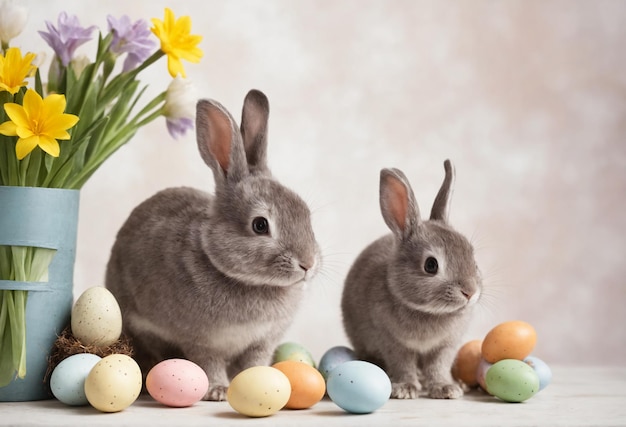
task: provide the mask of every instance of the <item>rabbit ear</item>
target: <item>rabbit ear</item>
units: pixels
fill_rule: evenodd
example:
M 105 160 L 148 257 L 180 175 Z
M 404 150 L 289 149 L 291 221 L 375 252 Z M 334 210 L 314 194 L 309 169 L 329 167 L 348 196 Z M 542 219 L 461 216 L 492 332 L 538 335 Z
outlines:
M 261 92 L 257 90 L 250 90 L 245 98 L 243 107 L 241 125 L 241 132 L 248 165 L 250 173 L 265 173 L 269 172 L 266 161 L 267 145 L 267 135 L 269 111 L 269 103 L 267 97 Z
M 444 161 L 445 177 L 441 187 L 436 197 L 432 207 L 430 219 L 433 220 L 440 220 L 446 223 L 448 222 L 449 211 L 452 197 L 455 174 L 454 168 L 451 162 L 448 159 Z
M 385 221 L 389 228 L 398 236 L 404 238 L 409 237 L 416 229 L 420 223 L 420 218 L 419 209 L 415 200 L 414 194 L 408 181 L 403 172 L 397 169 L 382 169 L 380 175 L 380 205 L 382 214 Z
M 197 141 L 200 153 L 204 161 L 210 166 L 214 173 L 216 185 L 220 185 L 226 181 L 237 181 L 247 174 L 247 166 L 240 132 L 228 111 L 218 102 L 211 100 L 200 100 L 197 104 L 196 124 L 197 134 Z

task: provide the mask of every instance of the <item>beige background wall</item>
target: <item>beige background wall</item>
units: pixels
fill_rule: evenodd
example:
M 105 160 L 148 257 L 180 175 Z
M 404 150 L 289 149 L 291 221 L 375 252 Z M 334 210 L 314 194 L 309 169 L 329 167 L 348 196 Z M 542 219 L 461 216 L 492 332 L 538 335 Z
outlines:
M 170 5 L 177 15 L 191 14 L 194 33 L 204 35 L 202 64 L 185 66 L 199 96 L 218 99 L 239 118 L 243 96 L 252 87 L 266 92 L 271 104 L 269 160 L 275 176 L 299 193 L 312 205 L 316 233 L 325 253 L 325 264 L 285 339 L 302 342 L 318 359 L 329 346 L 348 343 L 342 329 L 339 305 L 343 278 L 360 249 L 387 230 L 377 206 L 379 168 L 393 166 L 405 170 L 423 210 L 428 210 L 443 176 L 442 160 L 449 158 L 456 163 L 457 181 L 450 221 L 476 244 L 486 289 L 466 338 L 480 338 L 498 322 L 518 318 L 534 324 L 540 338 L 535 353 L 549 363 L 626 364 L 626 217 L 624 213 L 626 189 L 626 1 L 177 1 L 23 1 L 31 8 L 27 32 L 14 42 L 26 50 L 47 50 L 35 32 L 62 10 L 79 15 L 82 24 L 106 28 L 106 14 L 136 18 L 163 17 L 163 8 Z M 75 286 L 76 297 L 87 287 L 103 284 L 103 274 L 114 235 L 134 206 L 163 187 L 185 185 L 213 189 L 212 174 L 199 158 L 193 134 L 175 142 L 166 133 L 163 119 L 139 131 L 133 141 L 111 158 L 82 190 Z M 169 80 L 164 59 L 143 76 L 153 95 L 166 87 Z M 78 50 L 92 55 L 94 43 Z

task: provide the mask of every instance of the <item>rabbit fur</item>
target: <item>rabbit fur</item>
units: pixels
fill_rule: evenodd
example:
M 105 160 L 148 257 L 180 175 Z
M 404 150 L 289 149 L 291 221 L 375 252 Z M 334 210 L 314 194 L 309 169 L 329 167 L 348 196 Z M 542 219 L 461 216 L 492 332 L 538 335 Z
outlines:
M 448 213 L 454 178 L 454 168 L 447 159 L 444 163 L 445 178 L 433 205 L 430 220 L 423 221 L 411 187 L 404 173 L 397 169 L 383 169 L 380 174 L 380 206 L 383 217 L 392 233 L 373 242 L 357 257 L 346 278 L 341 304 L 345 330 L 358 357 L 382 365 L 392 381 L 392 397 L 403 399 L 417 398 L 423 385 L 425 394 L 433 398 L 457 398 L 463 394 L 462 388 L 452 379 L 450 371 L 460 341 L 468 323 L 474 305 L 480 297 L 482 286 L 481 275 L 474 258 L 473 248 L 469 241 L 448 224 Z
M 124 331 L 132 340 L 136 359 L 145 375 L 156 363 L 169 358 L 185 358 L 198 364 L 208 375 L 210 386 L 204 400 L 225 400 L 229 380 L 246 367 L 269 364 L 275 348 L 293 318 L 307 282 L 313 278 L 320 265 L 321 255 L 312 228 L 309 208 L 299 196 L 273 179 L 266 163 L 269 104 L 264 94 L 252 89 L 245 98 L 240 130 L 228 111 L 215 100 L 200 100 L 197 104 L 196 126 L 198 147 L 202 158 L 213 172 L 215 187 L 214 195 L 192 188 L 172 188 L 161 191 L 136 207 L 118 233 L 106 270 L 106 285 L 120 303 L 124 321 Z

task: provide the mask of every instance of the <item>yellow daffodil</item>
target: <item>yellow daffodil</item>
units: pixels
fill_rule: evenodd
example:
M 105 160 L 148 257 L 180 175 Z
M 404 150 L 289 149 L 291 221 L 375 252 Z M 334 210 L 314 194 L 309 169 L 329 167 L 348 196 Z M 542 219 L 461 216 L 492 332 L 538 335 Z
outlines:
M 36 55 L 33 53 L 27 53 L 23 58 L 19 48 L 9 48 L 4 55 L 0 54 L 0 91 L 7 91 L 14 95 L 23 86 L 27 84 L 25 79 L 34 75 L 36 68 L 33 64 Z
M 151 20 L 154 26 L 151 30 L 160 40 L 161 44 L 161 50 L 168 56 L 168 70 L 171 76 L 175 77 L 180 74 L 182 77 L 186 77 L 185 71 L 181 61 L 181 58 L 193 63 L 198 63 L 203 54 L 202 50 L 197 46 L 202 39 L 202 36 L 191 34 L 191 20 L 189 16 L 184 16 L 176 19 L 173 12 L 168 8 L 166 8 L 164 21 L 154 18 Z
M 38 146 L 44 151 L 54 157 L 59 157 L 60 149 L 57 139 L 64 140 L 71 139 L 67 130 L 75 125 L 79 119 L 76 115 L 64 114 L 66 100 L 64 95 L 54 94 L 48 96 L 44 99 L 34 90 L 28 88 L 23 100 L 23 106 L 15 103 L 8 103 L 4 105 L 7 114 L 11 120 L 0 124 L 0 134 L 19 137 L 16 146 L 16 154 L 19 161 L 25 157 Z

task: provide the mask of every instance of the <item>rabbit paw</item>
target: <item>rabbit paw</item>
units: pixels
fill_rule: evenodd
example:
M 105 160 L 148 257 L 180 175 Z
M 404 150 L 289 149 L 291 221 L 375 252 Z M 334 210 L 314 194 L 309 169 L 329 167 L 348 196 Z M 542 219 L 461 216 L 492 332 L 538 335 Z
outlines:
M 397 399 L 415 399 L 418 397 L 418 393 L 420 389 L 418 385 L 411 383 L 392 383 L 392 390 L 391 397 Z
M 455 399 L 463 396 L 464 393 L 462 388 L 457 384 L 449 384 L 441 383 L 439 384 L 433 384 L 428 390 L 428 397 L 436 399 Z
M 209 401 L 223 401 L 227 400 L 227 391 L 228 387 L 226 386 L 218 385 L 210 388 L 202 400 Z

